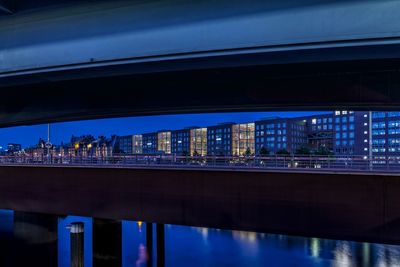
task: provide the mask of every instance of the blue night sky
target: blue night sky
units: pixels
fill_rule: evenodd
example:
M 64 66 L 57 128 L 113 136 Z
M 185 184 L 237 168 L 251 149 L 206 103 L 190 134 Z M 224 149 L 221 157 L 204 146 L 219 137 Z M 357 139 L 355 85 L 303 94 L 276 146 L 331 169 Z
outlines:
M 252 112 L 230 113 L 196 114 L 174 115 L 153 116 L 121 118 L 95 120 L 59 123 L 52 124 L 51 142 L 58 145 L 62 141 L 65 143 L 69 142 L 71 135 L 76 135 L 91 134 L 96 137 L 100 135 L 109 136 L 113 134 L 120 135 L 137 134 L 155 131 L 163 129 L 173 130 L 191 126 L 207 126 L 216 124 L 222 122 L 250 122 L 261 118 L 278 116 L 283 117 L 292 117 L 326 113 L 319 110 L 319 112 Z M 0 145 L 4 147 L 9 143 L 19 143 L 26 147 L 37 143 L 39 138 L 47 139 L 47 125 L 37 125 L 33 126 L 25 126 L 0 129 Z

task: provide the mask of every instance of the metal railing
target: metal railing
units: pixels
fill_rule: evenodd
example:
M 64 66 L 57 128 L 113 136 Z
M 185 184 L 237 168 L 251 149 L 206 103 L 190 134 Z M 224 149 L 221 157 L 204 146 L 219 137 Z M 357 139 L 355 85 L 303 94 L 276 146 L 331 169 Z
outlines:
M 375 156 L 371 158 L 363 156 L 318 156 L 312 155 L 296 156 L 280 156 L 280 155 L 261 157 L 262 156 L 189 156 L 163 155 L 145 155 L 116 155 L 109 157 L 103 157 L 89 156 L 85 157 L 77 156 L 32 156 L 24 155 L 0 156 L 0 165 L 47 165 L 64 166 L 68 165 L 75 166 L 99 166 L 132 167 L 147 167 L 151 168 L 158 167 L 183 168 L 218 168 L 241 169 L 278 169 L 299 170 L 303 169 L 312 170 L 330 170 L 367 171 L 376 172 L 381 171 L 392 172 L 396 172 L 400 171 L 400 156 L 387 157 Z

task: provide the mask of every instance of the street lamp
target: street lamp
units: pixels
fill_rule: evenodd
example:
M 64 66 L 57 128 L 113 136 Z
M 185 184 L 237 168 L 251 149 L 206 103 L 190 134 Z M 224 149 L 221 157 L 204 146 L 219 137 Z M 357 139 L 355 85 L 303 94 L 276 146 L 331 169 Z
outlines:
M 51 156 L 50 154 L 50 150 L 52 146 L 50 136 L 50 123 L 48 123 L 48 132 L 47 141 L 45 145 L 45 146 L 47 149 L 47 156 L 50 161 Z

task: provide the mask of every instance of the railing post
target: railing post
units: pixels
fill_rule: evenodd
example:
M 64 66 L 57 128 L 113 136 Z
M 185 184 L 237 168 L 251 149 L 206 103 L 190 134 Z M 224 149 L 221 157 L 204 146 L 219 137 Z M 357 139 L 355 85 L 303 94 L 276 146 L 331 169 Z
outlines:
M 389 157 L 387 157 L 385 156 L 386 165 L 386 169 L 389 170 Z

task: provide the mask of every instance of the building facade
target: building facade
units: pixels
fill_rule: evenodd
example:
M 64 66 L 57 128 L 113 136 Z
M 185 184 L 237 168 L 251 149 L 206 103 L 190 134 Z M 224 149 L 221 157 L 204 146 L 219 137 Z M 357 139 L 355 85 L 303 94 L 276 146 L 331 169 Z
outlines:
M 388 163 L 400 163 L 400 112 L 393 111 L 391 112 L 386 112 L 379 111 L 375 112 L 370 112 L 368 116 L 371 116 L 370 139 L 369 149 L 372 150 L 368 157 L 372 157 L 374 161 L 374 164 L 385 163 L 386 165 L 386 159 Z
M 237 156 L 250 155 L 254 155 L 255 153 L 255 123 L 243 123 L 241 124 L 234 124 L 232 127 L 232 155 Z
M 217 125 L 213 126 L 207 127 L 207 154 L 211 156 L 232 156 L 232 129 L 234 123 L 227 122 L 229 123 L 221 123 Z
M 333 117 L 333 112 L 328 114 L 321 114 L 310 116 L 304 117 L 302 118 L 306 123 L 308 146 L 312 153 L 319 153 L 323 152 L 328 153 L 333 153 L 333 138 L 334 134 Z
M 164 131 L 159 131 L 157 134 L 157 148 L 159 153 L 171 154 L 171 133 L 172 132 L 163 130 Z
M 158 153 L 157 145 L 158 143 L 158 134 L 156 133 L 144 133 L 146 134 L 142 134 L 142 153 L 145 154 L 154 154 Z
M 298 150 L 304 147 L 307 147 L 308 142 L 307 137 L 306 121 L 304 119 L 288 118 L 269 118 L 255 122 L 255 148 L 256 154 L 260 154 L 260 151 L 264 148 L 270 153 L 274 154 L 279 153 L 286 153 L 294 154 Z
M 207 128 L 193 128 L 191 129 L 190 130 L 190 155 L 195 156 L 206 156 L 207 154 Z
M 171 154 L 171 132 L 169 131 L 162 130 L 162 131 L 151 133 L 147 133 L 142 135 L 142 153 L 145 154 Z
M 115 151 L 114 151 L 115 153 L 124 154 L 133 154 L 133 139 L 132 135 L 128 135 L 124 136 L 118 136 L 116 142 Z
M 132 153 L 135 154 L 142 154 L 143 152 L 143 146 L 142 135 L 140 134 L 136 134 L 138 135 L 132 135 Z
M 400 162 L 400 112 L 388 112 L 378 111 L 370 112 L 339 110 L 330 113 L 291 118 L 269 118 L 247 123 L 222 123 L 205 128 L 193 127 L 172 131 L 162 130 L 157 132 L 108 138 L 104 137 L 95 138 L 91 135 L 73 136 L 69 144 L 60 146 L 53 150 L 58 155 L 67 155 L 71 157 L 78 157 L 95 156 L 99 157 L 110 156 L 116 153 L 131 154 L 169 154 L 198 156 L 236 156 L 268 154 L 299 154 L 303 153 L 321 155 L 333 153 L 338 156 L 357 156 L 364 159 L 373 159 L 375 164 L 391 162 Z M 26 149 L 25 153 L 39 156 L 46 155 L 45 141 L 41 139 L 37 146 Z M 8 144 L 9 153 L 21 151 L 21 146 L 17 144 Z
M 183 130 L 179 130 L 171 131 L 171 149 L 172 153 L 177 155 L 184 156 L 189 155 L 190 153 L 190 129 L 181 129 Z
M 8 154 L 12 154 L 19 153 L 22 149 L 22 145 L 20 144 L 12 143 L 8 143 L 7 146 L 7 152 Z

